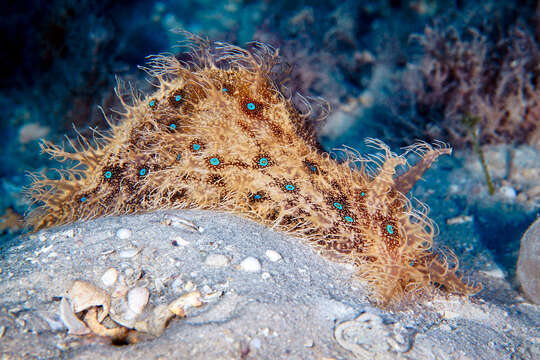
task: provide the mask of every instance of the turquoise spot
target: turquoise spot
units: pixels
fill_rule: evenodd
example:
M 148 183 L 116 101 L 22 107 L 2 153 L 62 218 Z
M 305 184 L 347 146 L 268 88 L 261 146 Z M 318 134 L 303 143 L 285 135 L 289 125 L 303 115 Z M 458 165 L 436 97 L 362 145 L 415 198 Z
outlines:
M 256 107 L 254 103 L 251 102 L 247 104 L 247 109 L 250 110 L 255 110 Z
M 106 171 L 108 172 L 105 172 L 104 176 L 108 179 L 110 179 L 112 176 L 112 172 L 110 171 Z
M 287 184 L 285 187 L 286 190 L 291 191 L 295 189 L 294 185 L 290 184 Z
M 365 196 L 365 192 L 361 192 L 361 195 L 362 197 Z
M 219 165 L 220 163 L 219 159 L 215 157 L 210 159 L 210 163 L 215 166 Z
M 197 151 L 200 150 L 200 145 L 195 143 L 195 144 L 192 145 L 193 150 Z
M 345 220 L 350 223 L 352 223 L 354 221 L 352 217 L 348 216 L 345 216 Z
M 339 202 L 334 202 L 333 206 L 334 204 L 334 208 L 335 207 L 340 210 L 344 208 L 343 207 Z
M 267 158 L 264 157 L 260 159 L 259 162 L 260 165 L 263 166 L 263 167 L 268 165 L 268 161 Z
M 179 161 L 181 157 L 181 156 L 180 152 L 179 154 L 177 154 L 176 160 Z
M 83 197 L 80 198 L 80 202 L 82 203 L 86 201 L 87 199 L 87 198 L 83 196 Z
M 139 174 L 142 176 L 146 175 L 147 170 L 145 168 L 141 168 L 143 169 L 140 169 Z
M 176 124 L 172 123 L 174 124 L 170 124 L 170 128 L 173 130 L 177 129 L 176 128 Z
M 260 194 L 256 194 L 255 196 L 254 194 L 254 198 L 258 200 L 261 199 L 261 195 Z
M 394 230 L 392 226 L 391 225 L 387 225 L 387 226 L 386 228 L 389 234 L 393 234 L 394 232 Z
M 176 95 L 175 97 L 175 101 L 178 102 L 182 99 L 182 96 L 180 95 Z
M 156 102 L 154 101 L 156 100 L 152 100 L 149 102 L 149 106 L 152 107 L 154 107 Z
M 229 90 L 226 88 L 222 88 L 223 93 L 224 92 L 227 92 Z

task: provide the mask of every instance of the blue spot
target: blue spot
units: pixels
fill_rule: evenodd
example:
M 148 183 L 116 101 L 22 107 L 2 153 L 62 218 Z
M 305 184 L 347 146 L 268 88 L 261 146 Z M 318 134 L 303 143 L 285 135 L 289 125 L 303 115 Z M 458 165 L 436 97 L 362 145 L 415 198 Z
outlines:
M 110 179 L 112 176 L 112 172 L 110 171 L 106 171 L 108 172 L 105 172 L 104 176 L 108 179 Z
M 156 103 L 156 101 L 155 100 L 151 100 L 149 103 L 150 108 L 151 107 L 154 107 Z
M 334 202 L 334 204 L 333 204 L 335 208 L 339 209 L 339 210 L 343 209 L 343 206 L 338 202 Z
M 80 202 L 82 203 L 86 201 L 88 199 L 84 196 L 80 198 Z
M 200 145 L 195 143 L 195 144 L 192 145 L 193 150 L 197 151 L 200 150 Z
M 215 166 L 219 165 L 220 163 L 219 159 L 215 157 L 214 157 L 210 159 L 210 163 Z
M 316 172 L 317 171 L 317 167 L 313 165 L 311 167 L 310 165 L 310 169 L 312 172 Z
M 255 196 L 254 194 L 254 199 L 258 199 L 257 200 L 261 199 L 262 196 L 260 194 L 256 194 Z
M 176 159 L 178 162 L 180 160 L 181 156 L 180 152 L 179 154 L 178 152 Z
M 175 101 L 178 102 L 182 99 L 182 96 L 180 95 L 176 95 L 175 97 Z
M 140 169 L 139 174 L 142 176 L 146 175 L 147 170 L 145 168 L 141 168 L 143 169 Z
M 289 191 L 293 191 L 295 189 L 294 185 L 290 184 L 287 184 L 285 187 L 285 189 Z
M 259 164 L 264 167 L 268 165 L 268 161 L 267 158 L 264 157 L 259 160 Z
M 227 92 L 229 90 L 226 88 L 222 88 L 223 93 L 224 92 Z
M 393 234 L 394 232 L 394 230 L 392 226 L 391 225 L 387 225 L 387 226 L 386 228 L 389 234 Z
M 176 128 L 176 124 L 172 123 L 174 124 L 170 124 L 170 128 L 173 130 L 177 129 Z
M 365 196 L 365 192 L 361 192 L 361 195 L 362 197 Z
M 352 217 L 348 216 L 345 216 L 345 220 L 350 223 L 352 223 L 354 221 Z
M 247 109 L 250 110 L 255 110 L 256 107 L 254 103 L 251 102 L 247 104 Z

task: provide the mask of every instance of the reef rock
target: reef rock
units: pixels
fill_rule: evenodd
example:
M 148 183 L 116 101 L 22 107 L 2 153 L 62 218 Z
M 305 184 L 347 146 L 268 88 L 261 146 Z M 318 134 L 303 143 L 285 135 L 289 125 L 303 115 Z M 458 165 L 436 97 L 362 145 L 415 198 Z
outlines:
M 540 219 L 537 219 L 528 229 L 521 238 L 521 242 L 516 274 L 517 278 L 521 285 L 521 288 L 526 297 L 535 303 L 540 305 Z

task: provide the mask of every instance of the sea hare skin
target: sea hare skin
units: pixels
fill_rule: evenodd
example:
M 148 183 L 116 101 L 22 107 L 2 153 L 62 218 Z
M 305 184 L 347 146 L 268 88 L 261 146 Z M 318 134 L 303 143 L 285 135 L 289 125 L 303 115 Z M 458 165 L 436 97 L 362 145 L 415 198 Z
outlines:
M 354 264 L 359 277 L 367 281 L 373 290 L 373 299 L 383 305 L 400 301 L 407 294 L 434 288 L 433 283 L 452 292 L 470 295 L 480 290 L 480 286 L 470 286 L 456 275 L 457 265 L 451 267 L 447 261 L 454 253 L 439 254 L 432 250 L 435 227 L 424 211 L 415 209 L 405 195 L 438 156 L 452 152 L 445 144 L 416 143 L 405 150 L 420 155 L 421 160 L 398 178 L 395 168 L 409 166 L 404 156 L 395 155 L 381 140 L 367 139 L 367 143 L 379 151 L 367 159 L 346 149 L 345 160 L 337 161 L 320 148 L 312 128 L 314 111 L 304 97 L 301 106 L 285 95 L 276 72 L 281 61 L 276 50 L 257 42 L 248 50 L 228 44 L 207 42 L 192 36 L 190 61 L 182 62 L 171 55 L 152 56 L 145 70 L 154 78 L 157 89 L 146 97 L 132 95 L 128 101 L 121 97 L 125 109 L 117 121 L 109 121 L 110 131 L 97 137 L 94 145 L 82 137 L 69 142 L 71 150 L 43 141 L 42 150 L 59 161 L 71 160 L 76 165 L 61 172 L 58 180 L 35 174 L 28 194 L 38 206 L 27 219 L 34 230 L 106 215 L 143 212 L 167 208 L 193 208 L 218 210 L 231 212 L 303 239 L 326 255 Z

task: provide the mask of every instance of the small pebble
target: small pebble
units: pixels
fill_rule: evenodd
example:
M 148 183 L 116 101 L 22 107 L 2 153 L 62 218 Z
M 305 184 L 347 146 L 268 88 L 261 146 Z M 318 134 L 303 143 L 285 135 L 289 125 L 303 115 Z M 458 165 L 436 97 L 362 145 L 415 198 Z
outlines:
M 110 268 L 102 275 L 101 279 L 102 283 L 107 287 L 111 286 L 117 281 L 118 275 L 118 271 L 114 268 Z
M 201 295 L 199 291 L 195 291 L 188 293 L 181 296 L 169 304 L 168 309 L 173 313 L 178 316 L 183 317 L 185 316 L 185 310 L 191 307 L 199 307 L 203 305 L 201 299 Z
M 225 255 L 219 254 L 212 254 L 208 255 L 205 261 L 205 264 L 209 266 L 219 267 L 223 267 L 228 265 L 229 264 L 229 260 Z
M 249 272 L 260 272 L 261 270 L 261 265 L 259 261 L 256 258 L 252 257 L 246 257 L 240 264 L 240 268 L 242 271 Z
M 149 290 L 144 287 L 137 287 L 132 289 L 128 292 L 127 299 L 129 309 L 135 313 L 140 314 L 143 310 L 146 305 L 147 305 L 149 297 Z
M 500 191 L 502 195 L 510 199 L 512 199 L 516 198 L 517 194 L 516 190 L 513 187 L 505 185 L 500 188 Z
M 193 282 L 192 281 L 188 281 L 183 287 L 185 291 L 191 291 L 195 289 L 195 286 Z
M 128 239 L 130 238 L 132 234 L 131 230 L 130 230 L 126 228 L 120 228 L 116 233 L 116 235 L 118 238 L 123 240 Z
M 277 252 L 273 250 L 266 250 L 265 254 L 268 259 L 273 262 L 275 262 L 282 259 L 282 256 Z
M 119 255 L 122 258 L 131 258 L 137 255 L 137 254 L 142 250 L 137 248 L 133 248 L 131 249 L 127 249 L 120 252 Z
M 263 280 L 267 280 L 271 278 L 271 274 L 267 272 L 263 272 L 261 275 L 261 277 Z
M 250 341 L 250 346 L 251 348 L 260 349 L 261 345 L 262 345 L 262 341 L 258 338 L 255 338 Z
M 188 241 L 179 236 L 176 236 L 172 241 L 173 245 L 176 246 L 186 246 L 190 244 Z

